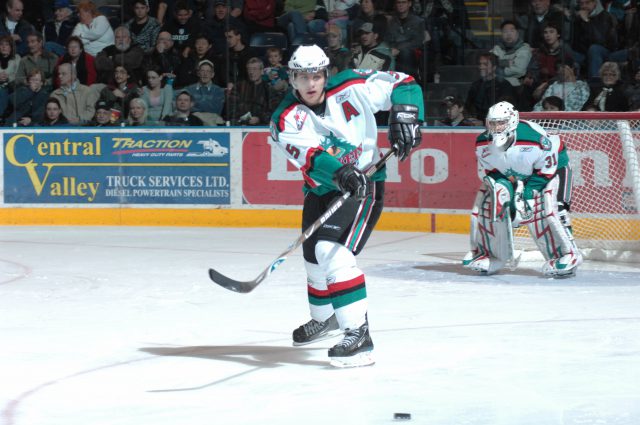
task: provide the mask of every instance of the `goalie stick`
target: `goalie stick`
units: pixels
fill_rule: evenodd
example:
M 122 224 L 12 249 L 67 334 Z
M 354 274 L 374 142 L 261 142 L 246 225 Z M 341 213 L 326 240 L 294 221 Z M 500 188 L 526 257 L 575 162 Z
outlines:
M 308 239 L 338 210 L 351 195 L 350 193 L 345 193 L 330 204 L 326 212 L 322 214 L 319 218 L 306 229 L 302 233 L 295 241 L 260 273 L 255 279 L 247 281 L 239 281 L 230 278 L 213 269 L 209 269 L 209 276 L 212 281 L 226 289 L 240 293 L 249 293 L 254 289 L 272 273 L 279 265 L 283 263 L 290 254 Z M 376 172 L 383 167 L 386 162 L 396 152 L 391 148 L 379 161 L 367 170 L 366 174 L 369 178 Z

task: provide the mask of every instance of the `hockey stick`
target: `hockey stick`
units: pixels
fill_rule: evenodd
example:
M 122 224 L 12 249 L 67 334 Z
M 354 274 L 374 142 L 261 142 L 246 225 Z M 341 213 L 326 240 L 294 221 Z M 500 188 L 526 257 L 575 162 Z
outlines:
M 213 269 L 209 269 L 209 275 L 212 281 L 221 286 L 229 290 L 241 293 L 249 293 L 254 289 L 274 271 L 279 265 L 283 263 L 290 254 L 307 240 L 340 208 L 351 195 L 350 193 L 346 193 L 334 200 L 320 217 L 306 229 L 302 233 L 296 240 L 253 280 L 245 281 L 240 281 L 232 279 L 224 275 Z M 369 178 L 377 171 L 382 168 L 387 161 L 396 151 L 391 148 L 379 161 L 367 170 L 366 174 Z

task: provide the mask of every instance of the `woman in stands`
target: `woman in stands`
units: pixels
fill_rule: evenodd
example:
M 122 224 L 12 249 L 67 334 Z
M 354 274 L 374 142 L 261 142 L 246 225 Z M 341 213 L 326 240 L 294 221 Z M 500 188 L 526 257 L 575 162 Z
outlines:
M 98 11 L 96 4 L 89 0 L 81 0 L 77 6 L 79 21 L 71 35 L 77 36 L 82 40 L 86 52 L 95 57 L 101 51 L 106 47 L 115 43 L 115 34 L 108 19 Z
M 15 44 L 11 35 L 5 35 L 0 37 L 0 117 L 4 115 L 9 102 L 9 97 L 14 89 L 14 81 L 21 57 L 15 52 Z
M 159 68 L 148 69 L 146 76 L 147 84 L 142 89 L 142 93 L 141 97 L 145 102 L 148 107 L 147 113 L 149 121 L 156 123 L 161 122 L 164 117 L 172 114 L 173 89 L 170 84 L 163 85 L 163 79 L 162 72 Z
M 68 126 L 70 125 L 67 119 L 62 112 L 62 108 L 60 102 L 55 98 L 49 98 L 45 106 L 45 111 L 44 118 L 40 126 Z
M 621 74 L 619 66 L 617 62 L 605 62 L 600 68 L 599 74 L 602 83 L 595 83 L 591 85 L 591 92 L 583 110 L 588 111 L 618 111 L 623 112 L 629 110 L 629 101 L 625 91 L 624 84 L 621 79 Z
M 59 81 L 57 75 L 57 69 L 60 64 L 65 63 L 71 63 L 75 67 L 77 75 L 77 80 L 82 84 L 89 86 L 96 82 L 97 75 L 93 56 L 85 52 L 82 40 L 76 36 L 72 36 L 67 40 L 66 47 L 66 53 L 58 59 L 54 73 L 55 77 L 54 84 L 55 88 L 59 88 Z

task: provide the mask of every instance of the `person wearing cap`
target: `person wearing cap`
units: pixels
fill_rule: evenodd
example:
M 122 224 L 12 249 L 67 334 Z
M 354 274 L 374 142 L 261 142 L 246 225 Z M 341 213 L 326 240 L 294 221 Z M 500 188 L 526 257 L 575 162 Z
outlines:
M 443 99 L 443 105 L 446 107 L 447 117 L 441 121 L 437 119 L 434 125 L 439 126 L 448 126 L 452 127 L 459 126 L 477 126 L 482 124 L 469 119 L 464 116 L 464 101 L 458 97 L 448 96 Z
M 207 35 L 214 46 L 218 46 L 218 49 L 226 45 L 225 30 L 231 27 L 238 28 L 242 34 L 247 34 L 247 29 L 242 19 L 230 12 L 226 0 L 209 0 L 207 3 L 208 7 L 205 17 L 205 23 L 204 27 L 207 31 Z M 234 8 L 234 3 L 238 0 L 233 0 L 231 4 L 232 11 L 237 10 L 242 11 L 242 4 L 239 5 L 239 9 Z
M 103 127 L 118 126 L 119 124 L 117 119 L 115 119 L 114 114 L 112 109 L 113 105 L 109 102 L 103 100 L 99 100 L 95 105 L 95 114 L 93 119 L 86 124 L 86 126 Z
M 45 49 L 59 56 L 64 56 L 66 43 L 71 36 L 77 22 L 69 6 L 69 0 L 55 0 L 53 18 L 45 22 L 43 30 Z
M 353 68 L 378 70 L 379 71 L 386 71 L 393 70 L 393 57 L 391 53 L 391 49 L 384 43 L 380 43 L 378 29 L 370 22 L 364 22 L 358 31 L 359 41 L 358 45 L 354 50 L 354 54 L 351 66 Z
M 225 92 L 221 87 L 213 83 L 213 79 L 215 74 L 215 68 L 213 62 L 206 60 L 202 60 L 198 65 L 198 81 L 184 88 L 192 96 L 193 104 L 193 111 L 197 112 L 214 113 L 221 116 L 225 102 Z
M 24 3 L 20 0 L 8 0 L 6 3 L 6 11 L 0 17 L 0 35 L 10 34 L 16 43 L 16 51 L 21 57 L 28 53 L 28 48 L 26 39 L 28 34 L 36 31 L 33 25 L 23 18 L 24 8 Z
M 176 96 L 175 105 L 175 111 L 172 115 L 165 116 L 163 120 L 166 126 L 203 126 L 204 124 L 202 120 L 192 112 L 193 104 L 193 100 L 191 95 L 187 90 L 183 90 Z
M 161 25 L 157 19 L 149 15 L 150 8 L 149 7 L 148 0 L 135 0 L 133 6 L 134 17 L 127 21 L 124 26 L 129 30 L 132 41 L 139 46 L 146 52 L 152 51 L 155 46 L 155 42 L 161 29 Z

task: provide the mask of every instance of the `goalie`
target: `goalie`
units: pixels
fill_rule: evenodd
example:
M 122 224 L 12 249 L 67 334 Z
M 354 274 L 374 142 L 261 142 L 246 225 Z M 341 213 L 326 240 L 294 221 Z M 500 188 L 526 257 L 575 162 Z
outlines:
M 546 277 L 572 277 L 583 259 L 574 242 L 569 215 L 572 177 L 566 149 L 558 135 L 548 135 L 540 125 L 526 121 L 520 121 L 518 112 L 509 102 L 499 102 L 489 109 L 486 120 L 486 131 L 479 135 L 476 141 L 476 152 L 479 168 L 484 174 L 483 183 L 477 194 L 471 214 L 470 250 L 463 259 L 463 266 L 483 274 L 494 274 L 512 260 L 514 254 L 512 229 L 526 224 L 532 237 L 546 260 L 541 271 Z

